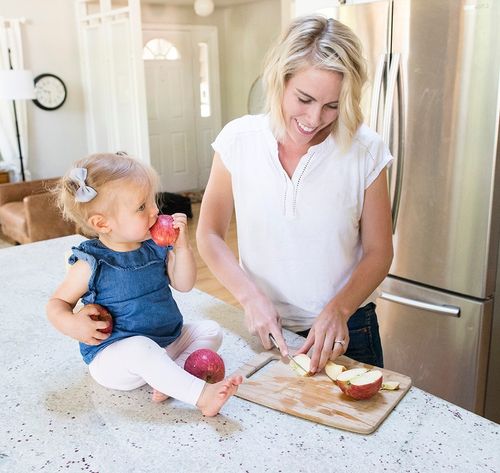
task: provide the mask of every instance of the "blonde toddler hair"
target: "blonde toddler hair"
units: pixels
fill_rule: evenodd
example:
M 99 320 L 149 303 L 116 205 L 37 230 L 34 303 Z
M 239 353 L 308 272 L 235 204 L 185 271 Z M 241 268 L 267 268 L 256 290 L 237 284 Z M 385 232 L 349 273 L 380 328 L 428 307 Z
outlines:
M 150 166 L 124 153 L 100 153 L 93 154 L 74 163 L 73 168 L 84 168 L 88 171 L 84 184 L 95 190 L 97 194 L 94 198 L 87 202 L 81 202 L 77 200 L 76 195 L 79 185 L 70 175 L 71 169 L 63 176 L 55 190 L 58 205 L 65 219 L 75 222 L 86 236 L 96 236 L 96 232 L 88 223 L 88 218 L 97 213 L 112 212 L 113 205 L 119 197 L 120 185 L 127 181 L 144 188 L 145 194 L 154 196 L 157 192 L 159 179 L 155 170 Z
M 295 18 L 266 57 L 263 78 L 266 91 L 266 110 L 269 114 L 273 133 L 278 141 L 283 141 L 286 133 L 286 127 L 282 109 L 282 102 L 286 83 L 293 75 L 307 67 L 315 67 L 319 69 L 341 73 L 343 77 L 339 100 L 339 115 L 332 125 L 331 133 L 344 151 L 349 147 L 353 137 L 363 120 L 360 104 L 363 85 L 366 81 L 366 64 L 362 54 L 362 48 L 359 39 L 348 27 L 336 20 L 317 15 L 309 15 Z

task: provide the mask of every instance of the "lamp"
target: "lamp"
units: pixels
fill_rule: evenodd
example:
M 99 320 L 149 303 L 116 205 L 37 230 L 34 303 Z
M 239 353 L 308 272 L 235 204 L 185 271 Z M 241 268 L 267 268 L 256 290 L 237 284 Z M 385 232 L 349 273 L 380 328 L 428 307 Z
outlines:
M 196 14 L 200 16 L 208 16 L 213 13 L 214 9 L 214 5 L 213 0 L 195 0 L 194 5 L 194 9 Z
M 22 180 L 25 181 L 25 176 L 23 160 L 19 130 L 18 119 L 16 104 L 16 100 L 25 100 L 35 98 L 35 92 L 33 76 L 32 72 L 28 70 L 14 70 L 12 66 L 10 51 L 9 48 L 8 53 L 10 70 L 0 70 L 0 99 L 12 100 L 14 113 L 16 131 L 21 172 Z

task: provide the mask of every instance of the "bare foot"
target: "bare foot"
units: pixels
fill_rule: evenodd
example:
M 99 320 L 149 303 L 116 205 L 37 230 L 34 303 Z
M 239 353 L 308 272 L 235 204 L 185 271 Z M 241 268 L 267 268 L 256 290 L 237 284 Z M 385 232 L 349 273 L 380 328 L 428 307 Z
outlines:
M 156 403 L 160 403 L 164 401 L 169 398 L 169 396 L 155 389 L 153 389 L 152 397 L 151 400 Z
M 243 380 L 242 376 L 231 376 L 218 383 L 212 384 L 206 384 L 197 403 L 197 406 L 204 416 L 215 416 L 230 397 L 235 394 L 239 386 Z

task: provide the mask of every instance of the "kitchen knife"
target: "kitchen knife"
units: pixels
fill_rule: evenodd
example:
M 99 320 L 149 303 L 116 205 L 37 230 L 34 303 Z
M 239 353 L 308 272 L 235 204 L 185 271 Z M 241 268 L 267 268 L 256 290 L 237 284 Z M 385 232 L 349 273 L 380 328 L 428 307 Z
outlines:
M 308 373 L 300 364 L 295 361 L 293 357 L 289 354 L 285 357 L 288 358 L 289 362 L 299 369 L 302 373 L 303 372 L 306 376 Z M 277 343 L 277 342 L 272 334 L 269 334 L 269 337 L 274 347 L 280 351 L 279 347 Z

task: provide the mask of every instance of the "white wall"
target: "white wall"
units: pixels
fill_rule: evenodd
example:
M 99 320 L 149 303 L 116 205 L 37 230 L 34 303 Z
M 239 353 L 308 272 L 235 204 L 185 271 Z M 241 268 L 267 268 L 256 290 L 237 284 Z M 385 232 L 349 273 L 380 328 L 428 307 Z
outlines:
M 54 73 L 63 79 L 68 90 L 68 98 L 60 109 L 51 112 L 40 109 L 28 101 L 29 138 L 29 169 L 33 179 L 58 176 L 65 172 L 72 162 L 86 155 L 87 151 L 83 93 L 81 81 L 78 41 L 73 0 L 0 0 L 0 15 L 6 18 L 25 17 L 27 21 L 23 26 L 23 41 L 26 67 L 32 70 L 35 76 L 42 73 Z M 193 24 L 214 25 L 218 27 L 219 33 L 222 123 L 247 113 L 247 98 L 251 85 L 260 72 L 264 54 L 278 33 L 281 26 L 281 0 L 262 0 L 251 3 L 216 9 L 209 17 L 203 18 L 195 15 L 191 7 L 171 7 L 163 5 L 148 5 L 143 0 L 142 13 L 143 22 L 178 24 Z
M 83 110 L 84 106 L 80 76 L 80 66 L 73 0 L 0 0 L 0 15 L 6 18 L 16 18 L 23 17 L 27 20 L 23 27 L 23 38 L 25 67 L 31 69 L 35 76 L 42 73 L 54 73 L 63 79 L 69 94 L 64 105 L 58 110 L 49 112 L 38 108 L 29 100 L 28 105 L 29 146 L 28 167 L 33 179 L 58 176 L 65 172 L 72 162 L 86 155 L 87 151 Z
M 155 4 L 148 5 L 143 2 L 142 9 L 142 23 L 157 23 L 203 25 L 212 25 L 218 27 L 220 77 L 221 89 L 221 116 L 223 124 L 237 117 L 247 113 L 247 99 L 251 85 L 260 72 L 264 55 L 273 40 L 278 36 L 280 31 L 281 5 L 280 0 L 262 0 L 254 2 L 226 7 L 217 7 L 212 15 L 205 17 L 200 17 L 195 14 L 192 7 L 177 7 Z
M 221 61 L 223 96 L 223 118 L 225 122 L 247 113 L 247 104 L 248 94 L 253 83 L 262 70 L 264 56 L 271 45 L 278 36 L 281 30 L 281 4 L 279 0 L 264 0 L 253 3 L 249 3 L 225 8 L 224 25 L 220 32 L 222 48 L 221 53 Z

